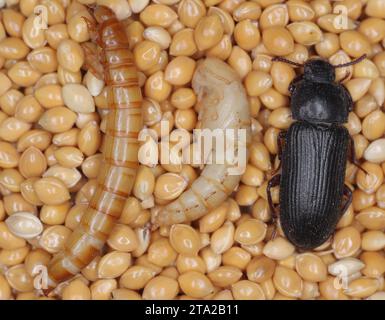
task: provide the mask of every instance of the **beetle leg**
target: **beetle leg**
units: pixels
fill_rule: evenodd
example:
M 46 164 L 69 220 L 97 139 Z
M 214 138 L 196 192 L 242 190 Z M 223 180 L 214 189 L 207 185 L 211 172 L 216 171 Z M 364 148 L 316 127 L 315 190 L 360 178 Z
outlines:
M 341 213 L 341 217 L 344 214 L 352 202 L 353 193 L 352 192 L 350 188 L 345 184 L 344 187 L 343 194 L 347 199 L 342 208 Z
M 276 235 L 277 231 L 278 212 L 277 212 L 276 208 L 273 203 L 271 193 L 271 188 L 272 188 L 279 185 L 280 183 L 281 176 L 280 174 L 272 177 L 268 183 L 267 188 L 267 193 L 268 203 L 272 213 L 272 221 L 274 225 L 274 229 L 271 238 L 274 239 Z
M 268 203 L 273 215 L 273 219 L 276 218 L 277 215 L 276 210 L 273 203 L 271 193 L 271 188 L 278 186 L 280 183 L 281 175 L 280 174 L 273 176 L 269 181 L 267 187 L 267 193 Z
M 285 144 L 287 132 L 285 129 L 284 131 L 280 131 L 278 137 L 278 152 L 279 160 L 283 159 L 282 158 L 282 152 Z
M 350 162 L 352 163 L 365 173 L 365 174 L 369 174 L 369 172 L 363 168 L 361 166 L 356 158 L 355 151 L 354 141 L 351 136 L 349 136 L 350 140 L 349 151 L 349 155 L 348 157 Z
M 276 169 L 272 170 L 271 175 L 273 176 L 280 170 L 282 163 L 282 152 L 284 147 L 287 131 L 280 131 L 278 137 L 277 141 L 278 147 L 278 157 L 279 161 L 280 161 L 278 166 Z

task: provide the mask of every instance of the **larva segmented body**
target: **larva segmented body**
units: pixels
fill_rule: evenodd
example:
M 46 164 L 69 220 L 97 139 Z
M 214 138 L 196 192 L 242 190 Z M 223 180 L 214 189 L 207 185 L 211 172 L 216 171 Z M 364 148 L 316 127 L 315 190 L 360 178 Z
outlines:
M 241 129 L 246 129 L 247 142 L 250 137 L 250 129 L 251 121 L 248 100 L 240 78 L 232 68 L 221 60 L 210 58 L 206 58 L 198 67 L 194 75 L 192 85 L 199 98 L 202 106 L 200 112 L 199 117 L 202 123 L 201 127 L 212 130 L 219 129 L 232 129 L 236 130 Z M 230 175 L 228 169 L 234 166 L 226 162 L 223 164 L 207 164 L 198 179 L 194 181 L 190 188 L 183 193 L 179 198 L 163 208 L 155 215 L 154 220 L 155 224 L 164 225 L 168 225 L 195 220 L 201 217 L 212 209 L 218 207 L 234 190 L 240 181 L 242 175 Z
M 100 78 L 104 78 L 108 92 L 108 104 L 110 111 L 107 116 L 107 126 L 103 148 L 104 161 L 98 179 L 98 187 L 79 225 L 66 242 L 64 250 L 54 257 L 49 266 L 49 278 L 52 286 L 70 278 L 91 262 L 93 258 L 99 254 L 122 211 L 125 201 L 129 195 L 133 186 L 138 165 L 137 157 L 139 146 L 137 138 L 139 132 L 142 128 L 142 119 L 141 104 L 142 100 L 141 91 L 138 85 L 137 73 L 129 47 L 128 40 L 123 27 L 111 10 L 103 6 L 96 6 L 91 10 L 98 25 L 87 20 L 92 40 L 98 44 L 101 49 L 100 62 L 95 53 L 91 52 L 90 47 L 85 47 L 89 70 Z

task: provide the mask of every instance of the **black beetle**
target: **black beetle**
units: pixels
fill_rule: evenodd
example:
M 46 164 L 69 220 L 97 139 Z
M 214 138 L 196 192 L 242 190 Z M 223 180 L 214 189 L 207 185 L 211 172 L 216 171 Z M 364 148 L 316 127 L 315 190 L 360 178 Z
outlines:
M 278 140 L 281 173 L 272 177 L 267 186 L 268 201 L 273 214 L 273 220 L 277 219 L 277 213 L 272 201 L 271 188 L 280 185 L 279 204 L 280 211 L 279 216 L 282 229 L 288 240 L 301 250 L 308 250 L 316 248 L 322 244 L 332 235 L 339 220 L 352 201 L 352 191 L 344 184 L 347 159 L 359 166 L 355 158 L 354 146 L 353 141 L 344 125 L 348 120 L 348 115 L 354 104 L 348 91 L 341 83 L 335 81 L 335 68 L 348 66 L 357 63 L 366 58 L 365 55 L 351 62 L 335 66 L 322 59 L 310 59 L 303 65 L 279 57 L 273 58 L 273 61 L 280 61 L 303 67 L 305 72 L 293 80 L 290 86 L 292 116 L 295 121 L 288 130 L 280 133 Z

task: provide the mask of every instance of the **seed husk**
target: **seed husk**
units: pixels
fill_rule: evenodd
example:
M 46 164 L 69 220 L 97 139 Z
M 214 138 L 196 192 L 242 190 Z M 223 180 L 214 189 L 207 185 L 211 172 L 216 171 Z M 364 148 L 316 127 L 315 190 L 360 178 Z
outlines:
M 29 212 L 18 212 L 7 218 L 6 223 L 10 231 L 15 235 L 21 238 L 27 239 L 31 239 L 37 237 L 43 230 L 43 226 L 40 220 L 33 214 Z

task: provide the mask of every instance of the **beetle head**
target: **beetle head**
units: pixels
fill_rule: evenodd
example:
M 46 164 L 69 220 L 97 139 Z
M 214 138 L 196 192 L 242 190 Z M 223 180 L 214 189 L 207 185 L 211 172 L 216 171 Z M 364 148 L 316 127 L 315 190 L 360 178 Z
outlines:
M 320 59 L 312 59 L 307 61 L 304 65 L 304 78 L 307 80 L 317 82 L 334 82 L 335 78 L 335 73 L 334 66 L 332 65 L 328 62 L 324 60 Z

